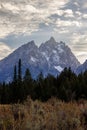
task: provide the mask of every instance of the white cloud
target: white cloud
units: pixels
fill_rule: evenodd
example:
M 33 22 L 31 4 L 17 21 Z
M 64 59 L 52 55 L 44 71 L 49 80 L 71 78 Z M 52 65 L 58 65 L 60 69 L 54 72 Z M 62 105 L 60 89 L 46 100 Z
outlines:
M 58 9 L 60 10 L 58 10 L 53 13 L 60 15 L 58 16 L 62 16 L 64 14 L 64 10 Z
M 79 11 L 76 11 L 75 13 L 80 16 L 83 14 Z
M 49 17 L 53 14 L 58 11 L 58 9 L 64 6 L 69 0 L 63 0 L 59 1 L 53 0 L 52 1 L 48 0 L 42 1 L 44 0 L 5 0 L 1 0 L 0 3 L 0 36 L 1 38 L 6 36 L 10 34 L 11 33 L 18 34 L 22 33 L 26 33 L 29 34 L 38 30 L 39 30 L 39 24 L 41 23 L 45 23 L 49 25 L 49 23 L 52 23 L 52 21 Z
M 78 7 L 79 6 L 78 2 L 75 1 L 74 4 L 75 5 Z
M 83 18 L 87 19 L 87 14 L 83 14 Z
M 11 53 L 13 50 L 8 46 L 4 43 L 1 43 L 0 41 L 0 61 L 2 59 Z
M 78 58 L 81 63 L 84 63 L 87 58 L 87 51 L 85 52 L 78 52 L 77 50 L 76 55 L 77 59 Z
M 73 33 L 71 37 L 70 38 L 73 46 L 74 45 L 78 45 L 75 43 L 80 43 L 78 44 L 83 45 L 82 43 L 83 43 L 87 42 L 87 37 L 86 39 L 87 35 L 85 34 L 77 33 Z
M 57 32 L 60 34 L 65 34 L 69 33 L 69 30 L 66 28 L 63 27 L 59 29 L 59 32 L 58 31 L 58 29 L 56 28 L 54 28 L 54 31 Z
M 70 47 L 71 49 L 81 63 L 82 63 L 86 60 L 84 59 L 87 59 L 87 47 L 86 49 L 87 44 L 87 40 L 86 36 L 87 38 L 87 33 L 81 34 L 83 33 L 80 33 L 76 32 L 78 33 L 73 33 L 70 37 L 70 44 L 71 42 Z
M 67 9 L 63 10 L 64 9 L 57 9 L 59 10 L 54 10 L 56 11 L 52 13 L 54 14 L 54 13 L 59 15 L 60 16 L 64 15 L 64 17 L 73 17 L 74 19 L 74 15 L 72 10 L 71 9 Z
M 82 23 L 78 21 L 72 20 L 64 20 L 58 19 L 56 22 L 57 27 L 71 27 L 69 26 L 74 27 L 72 26 L 81 27 L 82 25 Z
M 67 17 L 74 17 L 73 11 L 70 9 L 68 9 L 64 11 L 64 16 Z
M 80 58 L 81 57 L 77 54 L 81 51 L 85 50 L 85 49 L 81 43 L 85 44 L 86 47 L 87 37 L 87 14 L 85 10 L 87 6 L 87 1 L 85 0 L 81 1 L 77 0 L 36 0 L 0 0 L 0 38 L 3 38 L 9 35 L 10 34 L 17 34 L 15 35 L 22 34 L 28 35 L 31 34 L 33 32 L 37 31 L 40 29 L 45 30 L 45 31 L 48 35 L 48 32 L 47 31 L 51 28 L 53 32 L 50 32 L 50 34 L 54 34 L 62 40 L 70 42 L 70 45 L 73 51 L 76 55 L 76 56 Z M 3 47 L 7 47 L 8 48 L 7 51 L 8 52 L 12 51 L 8 49 L 10 49 L 6 44 L 2 44 L 3 46 L 0 51 L 1 53 L 2 48 L 4 51 L 4 49 Z M 46 25 L 46 30 L 44 29 L 43 25 Z M 3 52 L 1 57 L 2 57 L 6 54 Z M 86 54 L 80 54 L 83 56 L 85 57 Z M 67 6 L 65 9 L 64 7 L 67 5 Z M 70 2 L 69 3 L 69 4 L 66 3 Z M 39 35 L 41 34 L 39 33 L 38 33 Z M 42 34 L 45 35 L 47 34 Z M 41 24 L 41 28 L 40 26 Z
M 12 3 L 3 3 L 2 6 L 3 4 L 3 8 L 6 8 L 4 9 L 9 10 L 13 12 L 18 11 L 19 11 L 19 8 L 15 5 L 10 4 Z

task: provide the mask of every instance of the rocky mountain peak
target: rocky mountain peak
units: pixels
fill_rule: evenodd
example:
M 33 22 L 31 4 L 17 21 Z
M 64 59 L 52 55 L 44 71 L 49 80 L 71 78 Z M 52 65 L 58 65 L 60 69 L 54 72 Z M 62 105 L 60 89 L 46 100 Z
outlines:
M 57 43 L 53 37 L 52 36 L 49 40 L 44 43 L 46 46 L 50 46 L 51 47 L 57 44 Z
M 31 41 L 17 49 L 7 57 L 1 61 L 0 62 L 0 72 L 1 78 L 0 76 L 0 81 L 8 81 L 12 80 L 13 72 L 14 65 L 18 63 L 19 57 L 22 61 L 22 65 L 23 73 L 23 75 L 25 71 L 27 67 L 28 68 L 29 68 L 33 78 L 36 78 L 40 72 L 43 72 L 43 75 L 46 76 L 49 74 L 51 74 L 55 76 L 59 74 L 65 67 L 71 67 L 72 70 L 75 70 L 80 64 L 74 55 L 71 51 L 68 46 L 66 46 L 64 42 L 56 42 L 54 38 L 52 36 L 49 40 L 42 44 L 41 44 L 39 48 L 36 45 L 34 41 Z
M 24 45 L 24 46 L 29 47 L 37 47 L 33 39 L 32 41 L 31 41 Z
M 53 38 L 55 37 L 51 37 L 48 41 L 52 43 L 56 43 L 55 39 Z

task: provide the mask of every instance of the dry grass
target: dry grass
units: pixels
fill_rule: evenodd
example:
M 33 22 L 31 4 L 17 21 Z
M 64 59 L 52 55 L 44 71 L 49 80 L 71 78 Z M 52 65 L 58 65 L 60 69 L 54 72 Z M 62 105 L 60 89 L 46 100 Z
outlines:
M 0 130 L 87 130 L 87 103 L 86 101 L 82 101 L 77 103 L 76 102 L 70 103 L 65 103 L 54 98 L 50 99 L 48 102 L 44 103 L 41 102 L 37 100 L 36 101 L 32 101 L 29 97 L 28 99 L 23 105 L 19 104 L 9 105 L 0 105 Z

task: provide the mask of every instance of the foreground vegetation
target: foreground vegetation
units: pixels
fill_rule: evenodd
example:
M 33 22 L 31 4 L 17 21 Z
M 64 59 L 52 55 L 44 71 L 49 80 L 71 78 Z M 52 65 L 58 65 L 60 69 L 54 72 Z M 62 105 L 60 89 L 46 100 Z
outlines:
M 4 82 L 0 84 L 0 105 L 1 103 L 0 107 L 0 130 L 87 130 L 87 71 L 78 75 L 78 77 L 73 71 L 72 73 L 71 68 L 66 68 L 62 71 L 60 75 L 56 77 L 49 75 L 47 77 L 43 77 L 42 73 L 39 74 L 38 79 L 34 80 L 31 75 L 29 69 L 26 69 L 25 74 L 23 77 L 22 72 L 21 60 L 19 60 L 18 67 L 14 66 L 13 80 L 12 82 L 7 84 Z
M 0 108 L 0 130 L 87 130 L 87 102 L 82 100 L 81 100 L 77 103 L 75 102 L 65 103 L 55 98 L 52 98 L 45 102 L 44 103 L 37 100 L 36 101 L 32 101 L 31 98 L 28 98 L 26 102 L 23 104 L 5 105 L 1 105 Z

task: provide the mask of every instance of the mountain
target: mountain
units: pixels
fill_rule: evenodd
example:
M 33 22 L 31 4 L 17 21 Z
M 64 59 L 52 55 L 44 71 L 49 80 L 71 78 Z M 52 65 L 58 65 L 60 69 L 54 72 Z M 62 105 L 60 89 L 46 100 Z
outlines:
M 41 44 L 40 47 L 38 47 L 36 46 L 34 41 L 32 41 L 24 45 L 17 49 L 7 57 L 0 61 L 0 81 L 7 81 L 5 82 L 11 81 L 13 77 L 13 73 L 14 65 L 17 65 L 19 59 L 23 60 L 22 61 L 22 72 L 24 76 L 25 69 L 28 68 L 29 68 L 33 78 L 36 78 L 41 71 L 45 77 L 46 76 L 49 74 L 51 74 L 55 76 L 61 72 L 65 67 L 70 67 L 73 69 L 71 70 L 76 70 L 76 69 L 80 64 L 74 55 L 71 51 L 69 47 L 65 45 L 62 41 L 58 43 L 58 41 L 57 43 L 53 37 L 52 36 L 49 40 L 44 43 Z
M 40 72 L 41 70 L 45 75 L 45 71 L 43 70 L 44 68 L 48 69 L 47 66 L 48 64 L 46 60 L 42 54 L 41 56 L 41 52 L 40 54 L 38 47 L 35 45 L 34 41 L 32 41 L 22 46 L 16 50 L 14 52 L 4 59 L 0 61 L 0 81 L 4 81 L 4 80 L 8 82 L 8 81 L 12 80 L 13 76 L 13 71 L 15 63 L 17 66 L 17 64 L 20 58 L 22 61 L 22 67 L 23 75 L 25 71 L 27 67 L 28 68 L 29 68 L 31 72 L 33 77 L 36 77 Z
M 69 47 L 63 42 L 62 41 L 58 43 L 58 41 L 57 43 L 53 37 L 51 37 L 50 40 L 49 40 L 46 42 L 42 44 L 41 45 L 39 48 L 39 49 L 43 56 L 45 56 L 45 58 L 46 58 L 48 62 L 49 70 L 50 73 L 55 75 L 56 72 L 56 75 L 59 71 L 59 73 L 66 67 L 70 67 L 73 69 L 71 70 L 76 70 L 76 69 L 80 64 L 74 55 L 71 51 Z
M 83 74 L 87 69 L 87 59 L 85 62 L 76 69 L 76 73 L 79 74 L 82 72 Z

